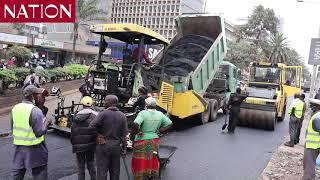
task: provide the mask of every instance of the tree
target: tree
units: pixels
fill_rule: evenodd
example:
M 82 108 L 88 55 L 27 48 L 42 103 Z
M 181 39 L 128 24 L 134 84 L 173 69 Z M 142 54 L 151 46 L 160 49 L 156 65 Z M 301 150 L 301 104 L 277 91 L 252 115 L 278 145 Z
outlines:
M 291 48 L 287 48 L 288 61 L 288 65 L 295 66 L 303 66 L 303 71 L 302 69 L 303 75 L 303 79 L 308 80 L 306 81 L 311 81 L 311 75 L 308 69 L 305 65 L 303 61 L 303 59 L 298 53 L 295 49 Z
M 100 8 L 99 4 L 99 0 L 77 0 L 76 11 L 77 18 L 74 24 L 73 25 L 73 43 L 72 60 L 75 60 L 75 48 L 77 40 L 79 37 L 79 28 L 81 28 L 85 30 L 83 31 L 88 31 L 88 24 L 86 23 L 89 23 L 93 21 L 97 21 L 100 20 L 105 21 L 108 19 L 105 17 L 107 14 L 107 12 Z
M 288 57 L 287 53 L 288 45 L 287 39 L 288 38 L 284 37 L 283 33 L 276 33 L 272 35 L 268 41 L 268 43 L 270 47 L 271 52 L 266 54 L 267 55 L 269 55 L 269 61 L 273 63 L 283 63 L 287 64 L 288 62 Z M 265 50 L 265 52 L 268 52 L 268 50 Z
M 257 45 L 258 45 L 262 42 L 266 42 L 265 41 L 269 34 L 274 34 L 278 31 L 277 28 L 279 23 L 279 19 L 275 14 L 273 10 L 274 9 L 265 8 L 261 5 L 254 7 L 253 13 L 249 16 L 248 21 L 249 22 L 241 27 L 240 28 L 240 37 L 244 37 L 251 40 Z
M 250 43 L 245 41 L 242 41 L 238 42 L 228 42 L 228 49 L 227 54 L 225 60 L 226 60 L 234 64 L 238 67 L 242 69 L 242 68 L 246 68 L 249 66 L 250 62 L 259 61 L 263 61 L 264 57 L 261 50 L 253 43 Z
M 25 60 L 29 60 L 31 57 L 31 50 L 29 50 L 29 49 L 22 46 L 19 46 L 15 45 L 11 47 L 10 47 L 7 52 L 7 56 L 11 58 L 11 57 L 15 57 L 16 59 L 16 60 L 15 64 L 19 67 L 23 66 L 25 61 Z
M 23 35 L 26 33 L 23 31 L 23 27 L 26 25 L 23 23 L 14 23 L 13 26 L 13 28 L 17 30 L 19 35 Z

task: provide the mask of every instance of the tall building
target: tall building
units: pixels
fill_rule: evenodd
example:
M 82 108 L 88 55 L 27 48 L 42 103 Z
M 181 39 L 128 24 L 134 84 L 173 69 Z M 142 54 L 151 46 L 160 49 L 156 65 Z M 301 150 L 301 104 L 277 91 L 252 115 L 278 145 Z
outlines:
M 111 15 L 113 23 L 133 23 L 141 25 L 149 28 L 157 32 L 170 40 L 175 34 L 175 25 L 174 18 L 179 15 L 186 13 L 199 13 L 203 12 L 204 6 L 204 0 L 113 0 L 112 5 L 112 13 Z
M 67 41 L 72 42 L 73 28 L 73 23 L 46 23 L 47 31 L 47 38 L 53 40 L 63 41 Z M 111 1 L 109 0 L 99 0 L 98 3 L 99 8 L 103 9 L 107 14 L 106 13 L 106 17 L 110 17 L 111 15 Z M 79 36 L 83 36 L 77 41 L 82 41 L 84 42 L 90 38 L 93 38 L 88 36 L 87 30 L 83 30 L 79 28 Z M 91 22 L 87 24 L 90 24 L 94 22 Z

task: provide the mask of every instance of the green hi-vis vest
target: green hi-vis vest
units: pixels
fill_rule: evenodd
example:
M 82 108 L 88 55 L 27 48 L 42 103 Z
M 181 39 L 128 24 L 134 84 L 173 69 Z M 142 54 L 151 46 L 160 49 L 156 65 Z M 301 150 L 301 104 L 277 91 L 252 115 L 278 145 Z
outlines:
M 31 126 L 30 127 L 29 118 L 30 118 L 32 109 L 35 107 L 33 104 L 21 103 L 18 104 L 13 107 L 12 111 L 13 127 L 13 133 L 12 131 L 13 137 L 13 144 L 17 145 L 30 146 L 40 144 L 43 140 L 44 142 L 44 136 L 38 137 L 36 137 Z
M 291 115 L 293 107 L 295 109 L 294 112 L 295 117 L 299 118 L 299 119 L 303 116 L 304 102 L 299 99 L 295 99 L 297 100 L 293 100 L 292 104 L 289 109 L 289 114 Z
M 306 148 L 311 149 L 319 149 L 320 147 L 320 133 L 316 131 L 314 131 L 312 125 L 315 118 L 319 118 L 320 120 L 320 112 L 318 112 L 312 116 L 309 122 L 306 136 Z

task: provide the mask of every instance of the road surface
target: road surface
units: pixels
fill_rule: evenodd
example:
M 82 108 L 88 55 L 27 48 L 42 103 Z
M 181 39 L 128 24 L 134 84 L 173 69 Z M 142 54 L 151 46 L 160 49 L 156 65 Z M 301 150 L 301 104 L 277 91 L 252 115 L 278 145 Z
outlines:
M 255 180 L 259 176 L 271 157 L 272 153 L 283 141 L 288 132 L 288 123 L 287 119 L 283 122 L 278 124 L 276 131 L 270 131 L 258 130 L 241 127 L 237 128 L 235 134 L 223 133 L 221 129 L 223 123 L 224 117 L 220 115 L 217 121 L 203 125 L 195 125 L 195 123 L 188 123 L 185 127 L 173 131 L 161 138 L 161 144 L 177 146 L 178 149 L 171 159 L 164 173 L 164 180 L 179 180 L 183 179 L 190 180 L 210 180 L 214 179 L 225 180 Z M 71 146 L 67 135 L 55 132 L 49 132 L 46 139 L 49 150 L 49 180 L 60 179 L 77 179 L 76 173 L 77 171 L 74 154 L 71 151 Z M 0 179 L 10 179 L 10 172 L 12 156 L 12 152 L 11 137 L 0 138 Z M 126 180 L 126 173 L 122 167 L 121 175 L 121 179 Z M 79 94 L 74 94 L 66 97 L 66 99 L 75 99 Z M 49 103 L 51 110 L 55 103 L 53 101 Z M 130 154 L 126 162 L 130 165 Z M 0 120 L 3 121 L 3 116 Z

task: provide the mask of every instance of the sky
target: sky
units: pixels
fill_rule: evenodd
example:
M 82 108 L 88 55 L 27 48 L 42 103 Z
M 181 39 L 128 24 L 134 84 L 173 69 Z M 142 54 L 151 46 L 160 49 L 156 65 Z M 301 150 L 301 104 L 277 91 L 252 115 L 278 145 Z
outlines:
M 247 18 L 251 14 L 254 7 L 261 4 L 265 7 L 274 9 L 276 15 L 280 18 L 282 25 L 282 31 L 288 38 L 289 45 L 298 51 L 298 52 L 302 57 L 306 65 L 308 60 L 309 54 L 310 44 L 311 38 L 315 38 L 319 36 L 320 18 L 320 0 L 306 0 L 303 2 L 298 2 L 295 0 L 207 0 L 206 11 L 212 13 L 223 13 L 226 20 L 234 24 L 243 24 L 243 19 Z

